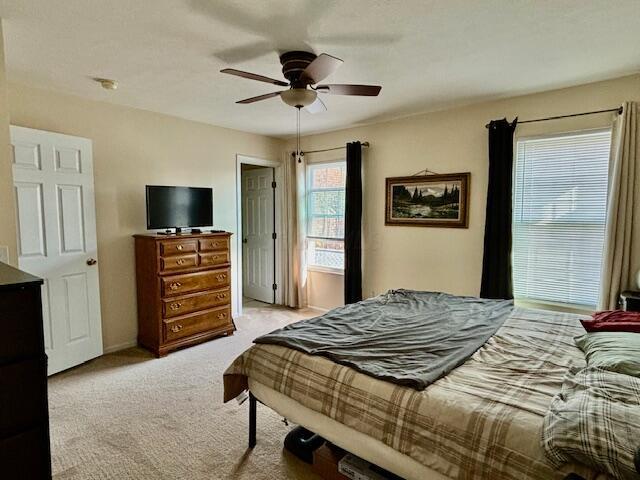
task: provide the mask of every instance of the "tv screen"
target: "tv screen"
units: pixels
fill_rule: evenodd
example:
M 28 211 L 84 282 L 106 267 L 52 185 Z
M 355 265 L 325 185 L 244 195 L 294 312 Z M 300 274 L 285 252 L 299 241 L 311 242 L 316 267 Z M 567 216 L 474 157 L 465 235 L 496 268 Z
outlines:
M 211 188 L 146 185 L 147 229 L 154 229 L 174 228 L 213 226 L 213 192 Z

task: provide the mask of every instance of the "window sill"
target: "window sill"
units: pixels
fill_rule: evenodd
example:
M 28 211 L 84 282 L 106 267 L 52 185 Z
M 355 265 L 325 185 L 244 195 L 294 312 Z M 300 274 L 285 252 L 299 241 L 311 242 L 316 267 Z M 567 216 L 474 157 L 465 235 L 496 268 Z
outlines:
M 556 311 L 556 312 L 571 313 L 583 315 L 591 315 L 596 309 L 592 306 L 588 306 L 564 303 L 538 300 L 532 300 L 524 298 L 517 298 L 513 301 L 515 305 L 520 307 Z
M 322 266 L 312 265 L 314 266 L 309 266 L 308 265 L 307 270 L 311 272 L 325 273 L 344 276 L 344 269 L 336 268 Z

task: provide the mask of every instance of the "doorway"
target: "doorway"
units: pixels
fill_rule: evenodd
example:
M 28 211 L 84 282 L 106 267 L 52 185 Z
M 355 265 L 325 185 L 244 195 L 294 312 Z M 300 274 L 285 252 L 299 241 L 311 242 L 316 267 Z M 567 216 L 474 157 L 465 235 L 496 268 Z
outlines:
M 238 279 L 238 313 L 242 314 L 242 305 L 254 307 L 271 305 L 281 303 L 278 287 L 280 257 L 278 253 L 280 240 L 278 234 L 280 217 L 279 206 L 279 193 L 277 187 L 280 167 L 279 163 L 239 155 L 237 168 L 238 182 L 238 258 L 240 265 Z

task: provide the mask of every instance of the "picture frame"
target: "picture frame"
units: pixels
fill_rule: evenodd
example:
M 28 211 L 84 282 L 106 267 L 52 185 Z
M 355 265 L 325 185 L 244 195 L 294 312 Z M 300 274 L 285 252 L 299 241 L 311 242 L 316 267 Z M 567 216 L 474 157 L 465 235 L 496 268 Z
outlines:
M 463 173 L 437 174 L 415 176 L 393 177 L 386 178 L 385 225 L 457 228 L 468 228 L 470 172 Z

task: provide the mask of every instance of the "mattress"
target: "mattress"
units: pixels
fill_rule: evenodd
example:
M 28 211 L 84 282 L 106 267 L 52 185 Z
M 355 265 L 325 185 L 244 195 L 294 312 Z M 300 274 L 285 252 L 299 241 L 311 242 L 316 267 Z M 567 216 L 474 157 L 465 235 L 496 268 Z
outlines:
M 588 479 L 605 478 L 581 465 L 565 465 L 558 470 L 547 459 L 541 446 L 541 432 L 544 416 L 553 397 L 560 389 L 567 371 L 585 367 L 584 357 L 572 339 L 583 331 L 576 315 L 516 308 L 497 333 L 465 363 L 422 391 L 376 379 L 322 357 L 275 345 L 255 345 L 237 359 L 225 373 L 225 399 L 229 400 L 251 385 L 263 385 L 303 407 L 380 443 L 443 477 L 458 479 L 562 479 L 572 471 Z M 380 465 L 407 478 L 426 478 L 413 476 L 386 465 Z M 293 419 L 313 430 L 313 426 L 303 418 Z

